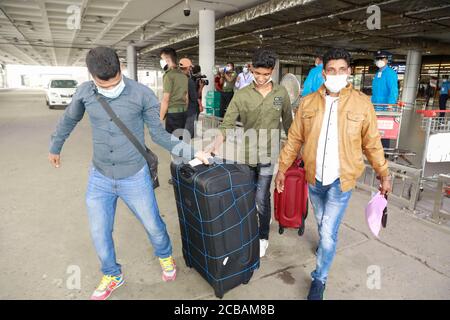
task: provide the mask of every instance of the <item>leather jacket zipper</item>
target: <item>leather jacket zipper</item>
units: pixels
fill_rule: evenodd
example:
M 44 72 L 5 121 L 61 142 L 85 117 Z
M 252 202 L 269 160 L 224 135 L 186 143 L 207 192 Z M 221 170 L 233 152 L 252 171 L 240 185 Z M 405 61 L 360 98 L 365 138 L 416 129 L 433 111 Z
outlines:
M 322 174 L 321 178 L 322 180 L 322 184 L 323 186 L 324 174 L 324 170 L 325 154 L 327 145 L 328 135 L 329 125 L 332 111 L 333 105 L 335 102 L 339 100 L 339 98 L 338 98 L 331 103 L 329 115 L 327 124 L 327 128 L 325 140 L 323 156 L 322 167 Z

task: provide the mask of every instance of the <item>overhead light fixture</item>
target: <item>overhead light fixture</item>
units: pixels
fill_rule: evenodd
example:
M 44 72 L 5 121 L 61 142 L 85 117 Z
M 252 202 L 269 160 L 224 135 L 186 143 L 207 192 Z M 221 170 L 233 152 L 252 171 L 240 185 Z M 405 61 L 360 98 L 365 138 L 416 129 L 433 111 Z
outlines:
M 98 23 L 105 24 L 107 23 L 103 20 L 102 16 L 97 16 L 97 20 L 96 18 L 95 23 Z

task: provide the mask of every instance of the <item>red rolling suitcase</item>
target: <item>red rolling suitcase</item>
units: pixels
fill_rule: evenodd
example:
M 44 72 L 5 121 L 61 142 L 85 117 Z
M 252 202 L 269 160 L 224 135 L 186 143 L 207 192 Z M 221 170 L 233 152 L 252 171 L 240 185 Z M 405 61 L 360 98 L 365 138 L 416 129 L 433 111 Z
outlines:
M 292 228 L 298 228 L 299 237 L 303 235 L 305 227 L 305 221 L 308 214 L 308 189 L 303 166 L 303 161 L 297 159 L 292 166 L 285 172 L 285 180 L 284 191 L 280 194 L 275 188 L 274 193 L 274 206 L 275 218 L 279 223 L 279 233 L 282 234 L 285 227 Z

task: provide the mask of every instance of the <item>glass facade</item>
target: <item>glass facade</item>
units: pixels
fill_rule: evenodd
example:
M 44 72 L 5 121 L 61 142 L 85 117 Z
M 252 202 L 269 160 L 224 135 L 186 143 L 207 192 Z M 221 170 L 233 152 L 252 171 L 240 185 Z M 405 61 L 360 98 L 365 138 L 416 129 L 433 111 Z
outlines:
M 417 95 L 417 101 L 426 105 L 431 108 L 438 108 L 439 98 L 439 89 L 443 81 L 444 76 L 450 77 L 450 56 L 429 56 L 425 55 L 422 59 L 422 64 Z M 353 61 L 352 68 L 352 75 L 349 80 L 355 88 L 370 96 L 372 95 L 372 82 L 377 70 L 373 59 L 362 59 Z M 300 82 L 302 88 L 309 71 L 315 66 L 311 65 L 292 65 L 284 64 L 281 68 L 281 76 L 290 73 L 294 74 Z M 403 84 L 406 68 L 406 60 L 395 59 L 389 64 L 397 73 L 398 77 L 399 99 L 401 99 Z

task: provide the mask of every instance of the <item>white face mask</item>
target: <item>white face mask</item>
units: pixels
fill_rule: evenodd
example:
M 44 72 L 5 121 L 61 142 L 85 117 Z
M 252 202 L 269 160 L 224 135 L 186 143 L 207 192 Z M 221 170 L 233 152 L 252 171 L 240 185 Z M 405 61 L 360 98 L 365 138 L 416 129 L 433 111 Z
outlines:
M 160 65 L 163 70 L 166 71 L 168 67 L 168 66 L 167 62 L 163 59 L 160 60 Z
M 97 85 L 96 84 L 98 93 L 108 98 L 113 99 L 117 98 L 122 92 L 125 87 L 125 84 L 122 76 L 120 83 L 113 88 L 111 89 L 106 89 L 102 88 Z
M 386 64 L 387 63 L 383 60 L 377 60 L 376 63 L 375 63 L 378 68 L 383 68 Z
M 345 86 L 346 88 L 348 75 L 344 74 L 345 75 L 326 75 L 326 80 L 324 84 L 329 91 L 333 93 L 337 93 L 341 91 Z
M 243 73 L 247 74 L 249 70 L 247 69 L 249 68 L 245 67 L 243 69 Z

